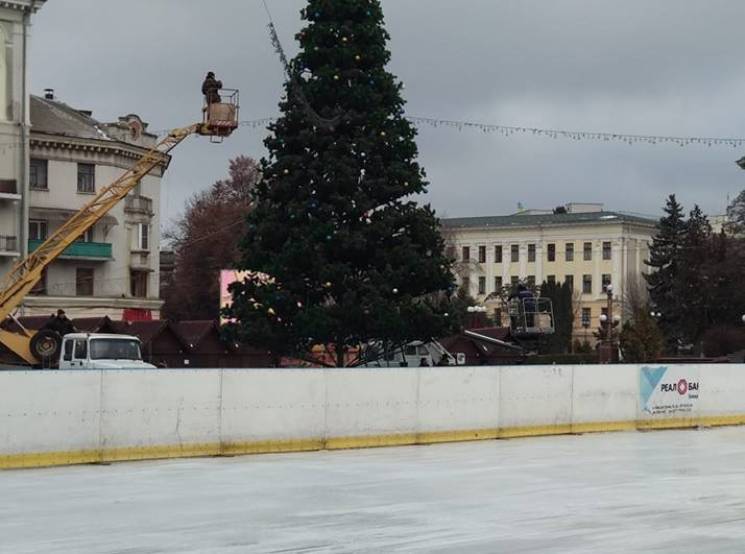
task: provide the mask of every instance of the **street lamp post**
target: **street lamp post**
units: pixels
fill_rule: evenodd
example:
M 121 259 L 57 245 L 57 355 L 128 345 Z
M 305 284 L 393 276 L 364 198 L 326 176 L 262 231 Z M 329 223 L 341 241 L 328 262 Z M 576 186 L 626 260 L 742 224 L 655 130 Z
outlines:
M 612 285 L 606 285 L 605 290 L 607 297 L 607 313 L 600 316 L 601 326 L 605 326 L 606 335 L 605 344 L 601 344 L 601 361 L 608 362 L 612 362 L 616 359 L 614 354 L 615 348 L 613 333 L 613 327 L 620 323 L 620 317 L 613 315 L 613 289 Z
M 612 347 L 613 338 L 612 340 L 612 324 L 614 320 L 613 315 L 613 287 L 609 284 L 606 288 L 607 300 L 608 320 L 607 339 L 609 343 Z

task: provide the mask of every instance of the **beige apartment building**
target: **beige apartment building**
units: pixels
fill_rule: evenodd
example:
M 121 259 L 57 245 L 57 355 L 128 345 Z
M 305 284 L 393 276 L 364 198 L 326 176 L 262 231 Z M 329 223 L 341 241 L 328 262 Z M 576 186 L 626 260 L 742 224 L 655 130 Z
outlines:
M 129 195 L 55 261 L 45 273 L 41 281 L 24 303 L 24 314 L 29 315 L 45 315 L 60 307 L 75 317 L 94 317 L 106 315 L 114 319 L 158 318 L 162 303 L 159 292 L 160 182 L 170 158 L 163 155 L 161 165 L 143 179 Z M 42 97 L 30 96 L 31 118 L 29 197 L 27 246 L 32 252 L 58 227 L 99 192 L 133 166 L 144 153 L 155 144 L 156 136 L 147 132 L 148 125 L 136 115 L 129 114 L 112 123 L 102 123 L 93 118 L 91 112 L 74 108 L 56 98 L 51 90 Z
M 575 305 L 574 325 L 575 338 L 592 340 L 592 333 L 600 324 L 600 317 L 608 305 L 606 286 L 612 285 L 614 315 L 623 315 L 630 285 L 640 282 L 649 252 L 649 245 L 655 232 L 657 220 L 603 210 L 603 204 L 572 203 L 565 207 L 565 213 L 556 213 L 552 210 L 526 210 L 513 215 L 446 219 L 442 221 L 448 252 L 456 261 L 458 283 L 506 325 L 502 301 L 494 294 L 522 280 L 529 284 L 540 285 L 543 281 L 570 282 L 574 291 Z

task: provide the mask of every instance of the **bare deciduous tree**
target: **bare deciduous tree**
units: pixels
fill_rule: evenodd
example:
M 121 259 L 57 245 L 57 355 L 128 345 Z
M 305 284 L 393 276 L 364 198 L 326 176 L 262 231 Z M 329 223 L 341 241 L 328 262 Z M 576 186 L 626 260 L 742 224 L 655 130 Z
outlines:
M 244 156 L 240 156 L 230 161 L 229 178 L 217 182 L 208 190 L 195 195 L 187 201 L 184 214 L 164 236 L 170 241 L 175 254 L 174 274 L 163 293 L 165 304 L 163 310 L 165 316 L 174 320 L 197 319 L 216 319 L 219 315 L 219 273 L 221 269 L 233 269 L 239 260 L 239 242 L 244 233 L 244 220 L 251 207 L 251 192 L 259 178 L 259 167 L 254 159 Z

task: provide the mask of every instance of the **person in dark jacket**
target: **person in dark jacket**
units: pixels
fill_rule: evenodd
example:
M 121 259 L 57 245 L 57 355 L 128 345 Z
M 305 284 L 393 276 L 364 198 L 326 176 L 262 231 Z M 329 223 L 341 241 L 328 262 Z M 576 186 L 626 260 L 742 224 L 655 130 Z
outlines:
M 62 336 L 76 332 L 77 330 L 71 320 L 65 314 L 63 309 L 58 310 L 56 315 L 52 314 L 50 318 L 41 329 L 47 329 L 55 331 Z
M 221 99 L 218 91 L 223 87 L 222 81 L 216 80 L 214 72 L 209 71 L 202 85 L 202 92 L 205 98 L 205 102 L 209 105 L 215 103 L 220 103 Z
M 518 302 L 518 309 L 519 317 L 513 316 L 512 327 L 522 327 L 523 323 L 527 328 L 534 327 L 536 305 L 535 298 L 533 294 L 524 283 L 520 282 L 517 287 L 510 295 L 508 300 L 516 299 Z

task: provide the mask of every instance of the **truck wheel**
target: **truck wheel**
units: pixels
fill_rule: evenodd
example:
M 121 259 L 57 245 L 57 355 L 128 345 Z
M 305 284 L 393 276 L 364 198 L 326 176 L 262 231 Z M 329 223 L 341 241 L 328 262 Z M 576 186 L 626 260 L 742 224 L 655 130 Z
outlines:
M 32 354 L 42 361 L 46 361 L 57 357 L 59 353 L 62 341 L 60 334 L 52 330 L 47 329 L 38 331 L 31 339 L 30 346 Z

